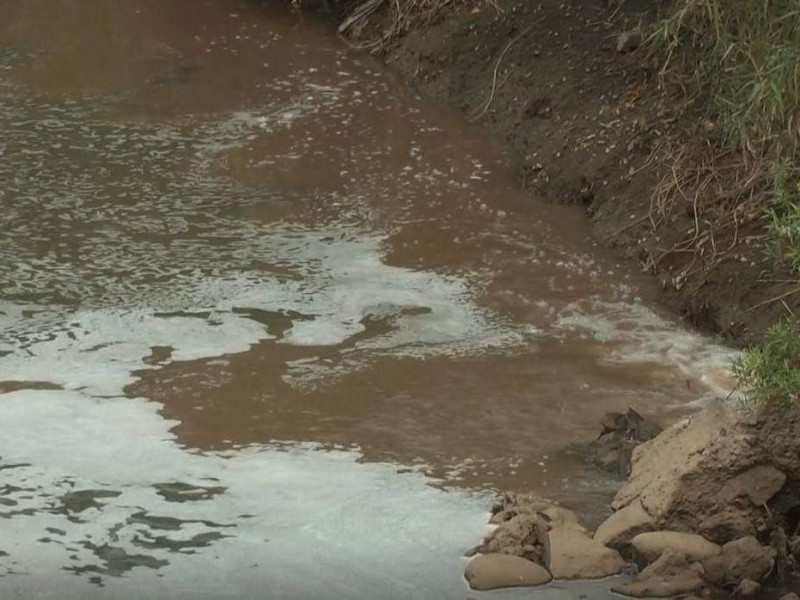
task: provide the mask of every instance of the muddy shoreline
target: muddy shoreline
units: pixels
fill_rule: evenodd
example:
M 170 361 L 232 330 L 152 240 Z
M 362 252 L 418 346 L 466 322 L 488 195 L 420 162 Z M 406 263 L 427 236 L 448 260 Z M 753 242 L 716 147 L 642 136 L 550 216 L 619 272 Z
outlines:
M 747 344 L 758 341 L 766 328 L 786 311 L 784 305 L 771 301 L 784 291 L 783 272 L 767 258 L 759 245 L 760 225 L 754 222 L 736 233 L 736 240 L 719 239 L 728 248 L 721 260 L 684 247 L 684 238 L 696 221 L 691 206 L 659 207 L 652 194 L 669 169 L 658 150 L 662 145 L 690 143 L 707 124 L 702 101 L 689 103 L 679 89 L 667 90 L 658 77 L 658 59 L 637 45 L 637 31 L 658 17 L 663 3 L 657 0 L 636 0 L 618 4 L 590 0 L 532 3 L 521 0 L 511 0 L 499 6 L 483 3 L 453 6 L 420 18 L 408 31 L 393 37 L 376 52 L 418 94 L 479 124 L 519 153 L 519 179 L 532 196 L 548 201 L 583 206 L 590 219 L 594 238 L 656 277 L 663 288 L 662 302 L 697 328 L 724 336 L 730 343 Z M 387 16 L 379 10 L 347 32 L 357 44 L 372 44 L 388 31 Z M 346 0 L 334 6 L 340 21 L 360 3 Z M 789 302 L 792 311 L 800 302 L 797 298 Z
M 680 243 L 698 216 L 687 207 L 658 207 L 652 198 L 668 167 L 659 161 L 658 146 L 665 140 L 690 140 L 692 132 L 706 126 L 702 101 L 689 103 L 658 80 L 657 60 L 640 47 L 640 30 L 657 17 L 662 3 L 655 0 L 636 0 L 615 5 L 588 0 L 537 4 L 513 0 L 499 7 L 488 3 L 450 9 L 380 45 L 387 65 L 420 95 L 481 125 L 519 153 L 519 179 L 531 196 L 585 208 L 597 242 L 614 248 L 660 280 L 665 304 L 693 325 L 742 345 L 758 341 L 768 326 L 790 307 L 773 303 L 781 273 L 759 246 L 760 225 L 752 223 L 730 241 L 729 253 L 709 267 L 702 252 L 687 250 Z M 789 448 L 775 456 L 776 440 L 795 440 L 793 422 L 767 417 L 757 423 L 720 403 L 674 425 L 634 452 L 632 475 L 623 483 L 613 506 L 616 512 L 592 535 L 568 516 L 530 499 L 500 507 L 492 521 L 499 525 L 475 551 L 489 560 L 468 567 L 466 577 L 477 590 L 516 580 L 512 585 L 536 585 L 559 577 L 553 565 L 564 560 L 596 564 L 599 555 L 613 563 L 600 577 L 621 572 L 621 555 L 643 570 L 631 581 L 612 590 L 637 597 L 701 594 L 723 597 L 779 597 L 795 587 L 798 537 L 796 492 L 800 466 Z M 379 11 L 349 33 L 358 44 L 377 39 L 391 28 Z M 340 20 L 361 4 L 346 1 L 337 7 Z M 568 548 L 553 549 L 554 537 L 569 539 Z
M 656 285 L 594 242 L 582 209 L 547 202 L 562 132 L 606 156 L 593 129 L 627 132 L 618 97 L 601 98 L 605 111 L 583 129 L 563 120 L 569 95 L 525 98 L 524 119 L 551 131 L 517 157 L 502 138 L 493 144 L 480 125 L 514 99 L 503 96 L 524 73 L 512 53 L 563 63 L 560 78 L 593 71 L 568 62 L 574 40 L 548 47 L 535 26 L 573 23 L 531 9 L 524 17 L 452 0 L 453 14 L 424 15 L 394 49 L 442 26 L 453 35 L 440 43 L 447 58 L 454 40 L 483 61 L 480 78 L 456 80 L 476 102 L 463 119 L 414 96 L 371 57 L 349 51 L 328 21 L 300 18 L 282 5 L 240 0 L 108 3 L 103 0 L 0 3 L 0 173 L 4 231 L 0 251 L 0 339 L 0 414 L 7 431 L 0 441 L 0 466 L 9 481 L 0 494 L 7 526 L 0 551 L 0 595 L 94 597 L 270 596 L 284 598 L 465 598 L 465 551 L 479 543 L 497 490 L 540 493 L 576 512 L 542 504 L 519 509 L 507 502 L 492 520 L 512 537 L 517 524 L 529 579 L 588 580 L 627 569 L 628 559 L 588 532 L 608 519 L 620 479 L 592 471 L 572 442 L 595 439 L 605 412 L 633 407 L 627 415 L 602 421 L 604 434 L 586 458 L 625 476 L 636 464 L 629 447 L 658 433 L 643 418 L 662 424 L 684 416 L 706 386 L 721 387 L 731 350 L 682 326 L 655 306 Z M 609 580 L 555 585 L 534 593 L 543 598 L 608 597 Z M 587 178 L 555 200 L 600 210 L 598 183 Z M 498 34 L 474 52 L 471 37 L 456 35 L 474 19 Z M 774 466 L 791 482 L 798 477 L 790 462 Z M 400 0 L 423 9 L 449 0 Z M 542 147 L 554 155 L 532 170 Z M 649 488 L 639 495 L 656 517 Z M 673 527 L 666 511 L 652 527 Z M 633 58 L 609 49 L 608 61 Z M 759 469 L 755 474 L 781 479 L 777 471 Z
M 466 577 L 474 589 L 540 585 L 555 580 L 600 579 L 622 574 L 630 576 L 623 581 L 610 583 L 611 591 L 629 597 L 777 598 L 794 600 L 798 589 L 797 568 L 800 546 L 797 494 L 800 466 L 797 457 L 798 423 L 795 415 L 746 417 L 723 402 L 715 402 L 699 413 L 677 423 L 635 448 L 632 458 L 633 469 L 611 503 L 615 512 L 592 532 L 586 529 L 574 513 L 535 496 L 506 494 L 493 510 L 491 523 L 497 526 L 471 554 L 477 557 L 467 566 Z

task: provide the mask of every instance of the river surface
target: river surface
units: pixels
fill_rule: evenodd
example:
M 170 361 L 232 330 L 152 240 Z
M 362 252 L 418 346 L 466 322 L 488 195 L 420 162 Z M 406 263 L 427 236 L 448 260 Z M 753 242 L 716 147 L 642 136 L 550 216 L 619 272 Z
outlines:
M 603 413 L 632 407 L 667 423 L 724 385 L 729 351 L 661 313 L 650 281 L 593 246 L 582 211 L 540 203 L 517 187 L 514 158 L 469 124 L 415 99 L 376 62 L 347 48 L 325 23 L 301 19 L 273 5 L 231 0 L 0 0 L 0 595 L 4 598 L 475 598 L 463 582 L 464 553 L 483 536 L 495 489 L 536 491 L 578 510 L 588 522 L 602 518 L 614 485 L 564 448 L 595 437 Z M 538 592 L 505 592 L 497 597 L 601 598 L 598 588 L 557 584 Z

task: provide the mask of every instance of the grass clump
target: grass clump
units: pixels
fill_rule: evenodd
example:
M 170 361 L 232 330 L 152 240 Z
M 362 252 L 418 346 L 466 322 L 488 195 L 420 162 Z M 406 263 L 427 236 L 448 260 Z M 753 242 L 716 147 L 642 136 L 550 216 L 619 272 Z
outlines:
M 794 272 L 800 273 L 800 182 L 795 172 L 797 167 L 791 168 L 778 168 L 773 176 L 775 180 L 773 184 L 774 198 L 768 211 L 768 229 L 770 233 L 770 249 L 773 255 L 783 260 L 791 267 Z
M 649 41 L 666 57 L 661 73 L 666 79 L 675 78 L 709 105 L 707 137 L 701 144 L 714 153 L 714 159 L 707 161 L 708 180 L 728 179 L 730 193 L 716 195 L 732 201 L 716 204 L 732 215 L 726 220 L 740 226 L 739 214 L 750 213 L 763 224 L 766 233 L 764 247 L 767 254 L 800 275 L 800 2 L 796 0 L 674 0 L 670 14 L 658 24 Z M 754 409 L 787 408 L 800 401 L 800 323 L 793 315 L 768 329 L 761 344 L 744 351 L 732 366 L 744 392 L 744 405 Z M 740 176 L 719 171 L 717 156 L 737 164 Z M 773 299 L 777 300 L 800 291 L 796 288 Z
M 772 326 L 766 334 L 764 342 L 759 346 L 743 351 L 734 362 L 733 370 L 743 389 L 745 407 L 758 409 L 787 408 L 800 402 L 800 325 L 796 319 L 787 319 Z
M 751 193 L 755 187 L 764 192 L 761 211 L 770 239 L 766 248 L 800 274 L 800 3 L 796 0 L 677 0 L 670 15 L 660 22 L 650 40 L 667 54 L 662 73 L 666 74 L 675 68 L 678 57 L 689 55 L 690 71 L 695 80 L 693 88 L 702 90 L 710 96 L 712 121 L 717 125 L 718 144 L 722 150 L 740 152 L 748 166 L 761 174 L 756 187 L 751 180 L 743 192 Z

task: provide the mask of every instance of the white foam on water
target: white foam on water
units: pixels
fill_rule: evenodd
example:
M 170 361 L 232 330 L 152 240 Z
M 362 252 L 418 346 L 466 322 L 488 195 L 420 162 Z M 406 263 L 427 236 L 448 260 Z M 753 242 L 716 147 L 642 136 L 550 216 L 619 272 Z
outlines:
M 232 277 L 189 276 L 173 280 L 170 287 L 153 289 L 145 299 L 151 306 L 137 306 L 143 299 L 132 296 L 133 307 L 82 310 L 63 316 L 60 323 L 54 315 L 25 317 L 24 308 L 6 303 L 0 315 L 3 348 L 13 353 L 0 360 L 0 380 L 47 381 L 92 395 L 117 396 L 132 379 L 131 371 L 143 368 L 153 345 L 173 348 L 172 360 L 193 360 L 246 351 L 250 345 L 272 337 L 265 326 L 235 313 L 234 309 L 257 309 L 287 314 L 300 313 L 279 343 L 302 346 L 337 346 L 353 338 L 353 348 L 411 356 L 481 351 L 489 347 L 503 347 L 521 343 L 522 338 L 511 325 L 504 325 L 474 304 L 470 287 L 462 279 L 386 265 L 381 261 L 381 236 L 375 235 L 343 236 L 344 231 L 338 230 L 273 232 L 251 248 L 253 258 L 296 266 L 297 278 L 285 280 L 267 274 Z M 392 321 L 389 328 L 358 340 L 353 337 L 366 332 L 366 321 L 377 318 Z M 204 316 L 157 316 L 162 311 Z
M 485 533 L 491 494 L 431 486 L 438 482 L 414 471 L 399 473 L 396 465 L 362 462 L 356 449 L 324 451 L 311 444 L 248 447 L 220 453 L 188 453 L 177 446 L 157 404 L 140 399 L 92 399 L 73 391 L 21 391 L 0 396 L 0 421 L 5 425 L 0 450 L 5 465 L 28 463 L 13 469 L 15 487 L 3 496 L 7 502 L 0 550 L 9 553 L 0 564 L 0 593 L 5 598 L 55 597 L 172 598 L 390 599 L 462 599 L 469 593 L 462 575 L 466 560 L 462 555 Z M 607 585 L 580 584 L 540 589 L 537 597 L 567 599 L 591 592 L 593 598 L 608 598 Z M 70 506 L 69 494 L 92 491 L 97 498 L 93 506 Z M 158 492 L 164 484 L 185 485 L 181 502 Z M 508 598 L 530 598 L 530 590 L 505 591 Z M 89 578 L 98 576 L 105 588 L 94 588 Z M 206 497 L 192 492 L 213 489 Z
M 238 595 L 262 587 L 269 597 L 296 598 L 355 597 L 362 598 L 395 597 L 457 597 L 464 592 L 461 556 L 485 525 L 489 495 L 431 488 L 432 481 L 417 473 L 398 474 L 395 465 L 358 462 L 358 451 L 322 451 L 310 445 L 247 448 L 227 453 L 189 454 L 177 446 L 155 403 L 134 399 L 93 400 L 74 392 L 23 391 L 0 396 L 0 419 L 8 433 L 0 441 L 4 463 L 31 463 L 15 470 L 15 484 L 25 490 L 4 496 L 18 503 L 12 510 L 25 512 L 6 520 L 0 548 L 11 555 L 2 561 L 4 568 L 27 574 L 19 585 L 70 583 L 74 576 L 63 567 L 114 567 L 114 560 L 104 560 L 93 549 L 109 546 L 152 561 L 167 561 L 159 568 L 136 567 L 122 579 L 104 577 L 109 592 L 149 588 L 165 578 L 172 592 L 189 589 L 225 595 L 233 578 Z M 166 500 L 153 485 L 172 482 L 225 489 L 211 498 L 177 503 Z M 115 498 L 100 498 L 98 506 L 71 513 L 58 509 L 64 494 L 81 490 L 119 492 Z M 177 518 L 178 528 L 161 528 L 146 517 Z M 183 552 L 166 548 L 166 542 L 190 542 Z M 207 546 L 190 543 L 210 534 L 216 537 Z M 15 585 L 14 576 L 0 580 L 0 590 Z M 64 533 L 47 535 L 46 526 Z M 144 543 L 162 536 L 161 544 Z M 49 543 L 33 541 L 47 536 Z
M 132 370 L 149 368 L 143 361 L 155 346 L 172 347 L 172 360 L 191 360 L 246 351 L 252 342 L 270 337 L 259 324 L 226 312 L 214 312 L 207 320 L 184 317 L 160 317 L 149 311 L 100 309 L 91 311 L 81 311 L 71 314 L 69 319 L 50 330 L 39 330 L 38 339 L 30 339 L 21 347 L 5 346 L 12 348 L 13 353 L 0 360 L 0 380 L 23 381 L 45 381 L 92 396 L 109 396 L 122 395 L 124 387 L 135 380 Z
M 0 568 L 27 575 L 0 577 L 0 596 L 31 597 L 31 591 L 83 598 L 91 592 L 116 597 L 432 598 L 465 598 L 462 553 L 477 542 L 486 524 L 489 495 L 433 488 L 440 483 L 415 472 L 398 474 L 396 465 L 363 462 L 357 449 L 326 451 L 312 445 L 255 446 L 218 453 L 182 449 L 156 403 L 121 396 L 137 370 L 157 368 L 143 361 L 154 345 L 172 348 L 171 361 L 222 359 L 264 340 L 305 348 L 310 355 L 285 366 L 289 383 L 326 382 L 331 375 L 360 368 L 374 355 L 423 357 L 505 351 L 528 344 L 522 329 L 477 306 L 468 279 L 387 265 L 382 261 L 385 236 L 355 229 L 351 223 L 369 221 L 371 198 L 387 175 L 380 161 L 358 180 L 367 190 L 320 198 L 337 206 L 336 224 L 298 226 L 283 220 L 297 194 L 241 185 L 218 172 L 227 152 L 261 135 L 305 124 L 308 132 L 317 132 L 316 114 L 344 124 L 362 116 L 356 109 L 390 88 L 382 78 L 367 87 L 344 69 L 335 76 L 308 83 L 308 73 L 294 72 L 289 79 L 267 81 L 279 91 L 278 100 L 197 123 L 194 116 L 179 124 L 109 121 L 102 107 L 33 105 L 23 90 L 10 94 L 3 131 L 23 149 L 18 162 L 6 162 L 7 179 L 24 181 L 24 193 L 16 191 L 0 253 L 0 278 L 9 297 L 34 297 L 47 291 L 81 305 L 78 309 L 0 301 L 0 354 L 0 381 L 49 381 L 66 389 L 0 394 L 0 465 L 29 464 L 0 472 L 19 489 L 7 490 L 0 549 L 9 553 Z M 599 307 L 562 315 L 562 327 L 588 329 L 598 337 L 618 342 L 608 360 L 664 361 L 694 369 L 715 356 L 709 347 L 644 310 L 630 329 L 619 325 L 642 307 Z M 409 169 L 414 181 L 445 181 L 462 190 L 489 174 L 482 163 L 473 159 L 464 178 L 426 165 L 417 151 L 420 168 Z M 176 503 L 159 494 L 155 485 L 167 483 L 222 489 L 208 498 Z M 83 490 L 119 493 L 79 512 L 64 509 L 65 495 Z M 292 321 L 279 340 L 267 326 L 243 315 L 242 309 L 269 311 Z M 51 154 L 41 148 L 82 147 L 79 170 L 53 168 Z M 98 591 L 63 567 L 98 568 L 108 588 Z M 117 568 L 121 551 L 141 563 L 117 578 L 103 576 L 103 570 Z M 388 142 L 365 136 L 359 160 L 365 163 Z M 578 598 L 583 589 L 537 590 L 538 597 Z M 301 157 L 309 145 L 291 145 L 282 159 Z M 175 518 L 172 529 L 147 517 Z M 420 119 L 419 131 L 444 131 Z M 507 591 L 504 597 L 529 597 L 530 591 Z M 312 354 L 324 345 L 325 361 Z M 250 209 L 263 220 L 246 218 Z M 420 111 L 407 106 L 406 117 Z
M 561 310 L 556 321 L 558 327 L 564 330 L 583 331 L 600 342 L 608 342 L 608 350 L 601 360 L 616 363 L 647 363 L 673 367 L 684 376 L 701 381 L 713 394 L 725 396 L 731 392 L 735 386 L 730 371 L 731 362 L 737 353 L 733 349 L 710 337 L 685 329 L 673 321 L 664 319 L 650 309 L 638 303 L 588 301 L 575 303 Z

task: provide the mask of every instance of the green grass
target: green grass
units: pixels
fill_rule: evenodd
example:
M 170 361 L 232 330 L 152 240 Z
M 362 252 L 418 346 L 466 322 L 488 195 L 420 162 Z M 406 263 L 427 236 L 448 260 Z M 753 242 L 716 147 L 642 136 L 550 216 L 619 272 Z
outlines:
M 773 179 L 773 191 L 774 197 L 768 209 L 768 229 L 770 234 L 769 245 L 772 255 L 788 264 L 794 272 L 800 273 L 800 183 L 796 173 L 797 165 L 791 168 L 781 167 L 774 168 Z
M 711 119 L 719 125 L 719 146 L 743 153 L 747 161 L 760 165 L 763 171 L 761 187 L 769 193 L 763 204 L 763 215 L 770 237 L 768 248 L 778 258 L 800 273 L 800 136 L 800 3 L 796 0 L 676 0 L 671 13 L 658 25 L 650 40 L 667 55 L 663 72 L 670 72 L 685 49 L 691 49 L 691 72 L 695 79 L 695 87 L 707 92 L 711 99 Z
M 707 97 L 710 105 L 708 118 L 714 125 L 709 141 L 721 153 L 736 153 L 742 157 L 742 164 L 758 177 L 740 189 L 740 200 L 755 198 L 767 233 L 765 252 L 800 276 L 800 2 L 796 0 L 675 0 L 669 15 L 659 23 L 649 40 L 666 57 L 661 73 L 666 77 L 675 75 L 692 90 Z M 745 407 L 758 409 L 797 407 L 800 400 L 800 322 L 793 316 L 770 327 L 760 345 L 745 350 L 732 366 L 743 391 Z
M 759 346 L 745 350 L 734 362 L 733 370 L 742 387 L 745 407 L 753 409 L 786 408 L 796 404 L 800 399 L 800 325 L 796 319 L 787 319 L 776 324 L 768 330 L 763 343 Z

